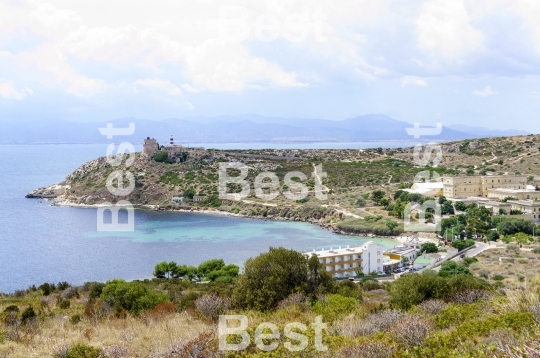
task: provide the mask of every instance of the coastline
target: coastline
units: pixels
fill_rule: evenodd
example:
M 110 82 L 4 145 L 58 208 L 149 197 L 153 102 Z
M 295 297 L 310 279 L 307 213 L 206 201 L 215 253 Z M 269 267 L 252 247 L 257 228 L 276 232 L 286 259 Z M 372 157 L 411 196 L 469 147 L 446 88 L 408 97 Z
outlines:
M 140 210 L 148 210 L 169 212 L 192 213 L 211 215 L 219 215 L 232 217 L 254 219 L 268 221 L 289 221 L 304 222 L 316 225 L 324 229 L 331 231 L 336 234 L 347 236 L 354 236 L 366 238 L 381 239 L 390 239 L 395 240 L 399 243 L 402 243 L 406 241 L 399 236 L 380 236 L 370 233 L 366 234 L 352 233 L 337 229 L 334 225 L 325 225 L 317 220 L 292 220 L 285 218 L 268 217 L 258 216 L 253 216 L 230 212 L 222 210 L 194 207 L 187 209 L 182 208 L 166 209 L 158 205 L 150 204 L 135 204 L 133 207 Z M 106 207 L 106 204 L 85 204 L 75 203 L 65 199 L 52 198 L 50 199 L 41 199 L 50 203 L 51 206 L 86 208 L 95 208 Z

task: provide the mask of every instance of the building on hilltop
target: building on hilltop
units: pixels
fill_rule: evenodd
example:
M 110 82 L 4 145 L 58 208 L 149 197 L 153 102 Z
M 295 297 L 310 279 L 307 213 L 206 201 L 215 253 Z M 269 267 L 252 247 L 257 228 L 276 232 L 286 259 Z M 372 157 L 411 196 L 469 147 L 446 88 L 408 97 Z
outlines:
M 155 139 L 153 138 L 148 137 L 144 140 L 142 154 L 146 156 L 152 157 L 154 155 L 159 151 L 159 145 Z
M 356 277 L 360 271 L 366 275 L 372 272 L 383 273 L 383 254 L 384 248 L 370 241 L 360 246 L 333 249 L 316 251 L 310 253 L 306 252 L 304 254 L 309 257 L 313 254 L 316 255 L 322 265 L 334 278 Z
M 442 176 L 443 186 L 443 195 L 448 198 L 474 196 L 479 196 L 488 197 L 489 190 L 494 189 L 510 189 L 525 190 L 527 187 L 527 176 L 523 175 L 493 175 L 489 176 Z
M 174 138 L 172 134 L 171 135 L 168 144 L 160 146 L 156 139 L 148 137 L 144 140 L 142 153 L 143 155 L 151 158 L 161 151 L 167 152 L 171 156 L 181 153 L 197 154 L 201 155 L 204 154 L 205 150 L 203 147 L 187 147 L 180 144 L 175 144 Z

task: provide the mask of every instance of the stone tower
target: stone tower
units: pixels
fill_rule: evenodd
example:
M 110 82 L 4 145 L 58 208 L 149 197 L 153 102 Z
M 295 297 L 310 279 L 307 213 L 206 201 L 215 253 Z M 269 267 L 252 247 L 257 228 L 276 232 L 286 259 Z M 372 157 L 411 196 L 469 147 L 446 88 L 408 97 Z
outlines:
M 159 146 L 157 142 L 154 138 L 147 137 L 144 141 L 142 153 L 143 156 L 152 157 L 159 150 Z

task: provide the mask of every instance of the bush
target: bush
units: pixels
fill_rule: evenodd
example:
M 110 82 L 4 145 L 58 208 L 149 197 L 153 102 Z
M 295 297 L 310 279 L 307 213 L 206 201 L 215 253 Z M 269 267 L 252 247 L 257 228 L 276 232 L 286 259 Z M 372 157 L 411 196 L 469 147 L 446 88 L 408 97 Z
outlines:
M 324 299 L 321 299 L 315 302 L 313 306 L 313 310 L 316 314 L 321 315 L 326 319 L 324 320 L 332 321 L 339 317 L 349 313 L 352 311 L 358 302 L 356 299 L 350 297 L 346 297 L 336 294 L 329 294 L 324 297 Z
M 218 319 L 219 315 L 224 313 L 230 308 L 231 302 L 230 298 L 225 298 L 213 295 L 204 295 L 195 300 L 195 306 L 202 315 L 207 317 L 215 321 Z
M 441 264 L 441 267 L 438 274 L 441 276 L 445 277 L 455 275 L 469 275 L 471 274 L 469 270 L 466 266 L 462 264 L 458 264 L 457 262 L 450 260 L 451 261 L 446 261 Z
M 169 158 L 168 153 L 164 151 L 159 151 L 152 159 L 156 162 L 162 163 L 166 163 L 168 164 L 172 163 L 171 159 Z
M 391 284 L 389 292 L 391 297 L 390 302 L 391 307 L 407 310 L 424 301 L 434 299 L 446 300 L 454 293 L 461 290 L 477 288 L 478 289 L 487 289 L 489 286 L 484 281 L 474 278 L 470 275 L 457 275 L 446 278 L 444 277 L 429 275 L 409 274 L 401 277 Z
M 396 350 L 395 347 L 385 342 L 377 341 L 370 341 L 364 342 L 348 347 L 344 348 L 340 351 L 340 357 L 349 358 L 393 358 Z
M 8 306 L 4 309 L 5 314 L 6 313 L 8 313 L 13 312 L 17 313 L 21 310 L 17 307 L 19 306 L 14 305 L 10 305 Z
M 394 235 L 398 235 L 403 232 L 403 226 L 404 225 L 400 224 L 396 227 L 391 228 L 386 225 L 386 221 L 380 219 L 376 220 L 377 216 L 368 216 L 363 219 L 365 220 L 353 218 L 346 219 L 337 223 L 336 227 L 344 232 L 361 234 L 364 233 L 372 233 L 378 235 L 385 236 Z
M 468 304 L 475 303 L 479 301 L 486 301 L 490 300 L 493 296 L 491 293 L 486 290 L 482 289 L 469 289 L 456 292 L 449 298 L 450 301 L 459 304 Z
M 119 312 L 125 310 L 137 315 L 146 310 L 154 308 L 159 303 L 167 302 L 168 298 L 166 294 L 154 291 L 143 284 L 139 282 L 127 282 L 123 280 L 111 280 L 113 281 L 108 281 L 102 291 L 101 298 L 107 302 L 111 302 L 116 311 Z
M 264 311 L 275 308 L 278 303 L 294 292 L 301 292 L 308 295 L 327 290 L 333 286 L 333 281 L 331 276 L 322 266 L 315 255 L 309 259 L 301 253 L 283 248 L 270 248 L 269 252 L 247 260 L 244 266 L 244 273 L 238 277 L 234 290 L 233 299 L 236 307 L 248 309 L 255 309 Z
M 296 292 L 291 294 L 284 299 L 278 303 L 277 307 L 281 309 L 291 306 L 296 305 L 300 306 L 304 305 L 308 303 L 308 298 L 304 293 L 298 292 Z
M 464 264 L 467 268 L 468 267 L 472 264 L 479 261 L 478 260 L 478 259 L 474 257 L 467 257 L 462 260 L 463 266 Z
M 74 315 L 70 317 L 70 322 L 74 325 L 80 322 L 82 319 L 81 315 L 77 314 Z
M 59 305 L 58 305 L 60 309 L 69 309 L 70 307 L 70 302 L 71 301 L 62 299 L 59 303 Z
M 105 284 L 104 283 L 96 282 L 91 282 L 93 283 L 88 283 L 89 297 L 91 299 L 95 299 L 100 297 L 105 286 Z
M 68 349 L 67 351 L 55 354 L 53 358 L 102 358 L 103 356 L 98 348 L 82 344 L 77 344 Z
M 24 323 L 33 320 L 37 317 L 37 315 L 34 310 L 32 306 L 28 306 L 22 313 L 22 317 L 21 315 L 22 321 Z
M 430 300 L 422 302 L 418 306 L 419 309 L 427 313 L 435 315 L 439 313 L 441 310 L 447 306 L 447 303 L 443 301 L 438 299 L 433 299 L 435 300 Z
M 395 339 L 400 344 L 407 347 L 416 347 L 422 345 L 426 337 L 429 333 L 433 326 L 429 320 L 421 315 L 416 314 L 414 315 L 407 315 L 405 318 L 398 321 L 390 328 L 389 332 Z
M 42 291 L 43 295 L 43 296 L 47 296 L 55 290 L 56 288 L 55 286 L 48 283 L 45 283 L 41 285 L 37 288 L 40 289 Z
M 66 299 L 79 298 L 79 293 L 77 288 L 75 287 L 69 287 L 65 289 L 64 290 L 61 295 L 62 298 Z

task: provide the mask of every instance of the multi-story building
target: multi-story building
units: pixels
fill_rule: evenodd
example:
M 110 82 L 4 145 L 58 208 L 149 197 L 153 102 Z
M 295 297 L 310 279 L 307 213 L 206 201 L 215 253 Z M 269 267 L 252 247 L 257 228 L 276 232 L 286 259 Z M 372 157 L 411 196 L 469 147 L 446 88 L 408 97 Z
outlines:
M 488 198 L 494 199 L 501 200 L 505 198 L 515 198 L 521 200 L 540 199 L 540 191 L 533 189 L 516 189 L 496 188 L 488 189 Z
M 511 210 L 517 210 L 521 211 L 524 215 L 529 216 L 531 220 L 536 221 L 540 221 L 540 201 L 532 200 L 508 200 L 507 203 L 511 205 Z
M 515 189 L 522 190 L 527 188 L 527 176 L 523 175 L 488 175 L 484 176 L 442 176 L 443 186 L 443 196 L 450 198 L 455 197 L 478 196 L 487 197 L 489 189 Z
M 323 266 L 333 277 L 340 278 L 357 276 L 360 271 L 366 274 L 373 272 L 383 272 L 383 254 L 384 248 L 370 241 L 362 245 L 353 247 L 331 249 L 327 250 L 314 251 L 310 253 L 304 253 L 308 256 L 315 254 Z

